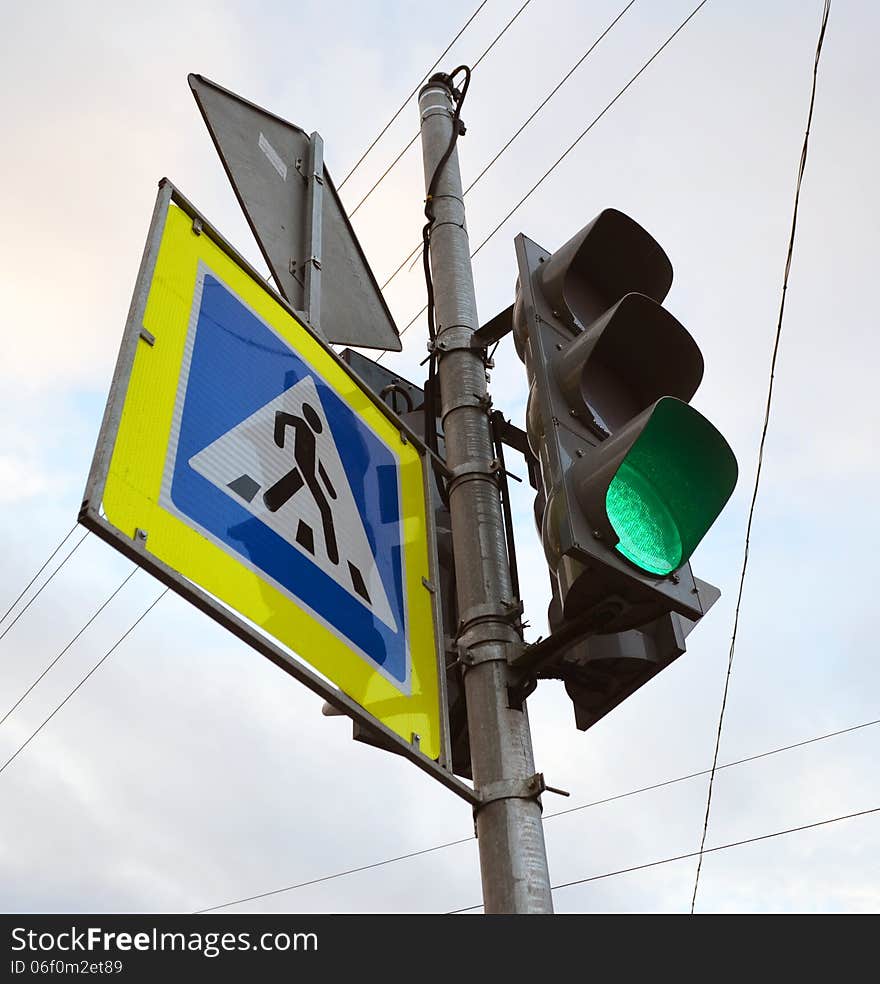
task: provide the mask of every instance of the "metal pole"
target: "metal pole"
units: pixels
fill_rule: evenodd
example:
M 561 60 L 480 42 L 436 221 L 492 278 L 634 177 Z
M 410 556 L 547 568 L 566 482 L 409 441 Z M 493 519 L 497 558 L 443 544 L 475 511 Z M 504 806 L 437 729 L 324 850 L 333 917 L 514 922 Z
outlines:
M 513 595 L 489 420 L 489 401 L 483 351 L 469 344 L 478 324 L 458 157 L 455 149 L 440 175 L 433 204 L 435 220 L 431 232 L 431 256 L 437 327 L 436 347 L 447 464 L 451 472 L 449 493 L 459 612 L 458 646 L 464 673 L 473 778 L 482 803 L 474 809 L 486 913 L 550 913 L 552 904 L 540 806 L 541 777 L 536 776 L 526 708 L 510 708 L 507 685 L 514 681 L 509 662 L 522 648 L 517 599 Z M 419 99 L 426 188 L 449 144 L 452 131 L 453 102 L 448 83 L 435 76 L 422 88 Z

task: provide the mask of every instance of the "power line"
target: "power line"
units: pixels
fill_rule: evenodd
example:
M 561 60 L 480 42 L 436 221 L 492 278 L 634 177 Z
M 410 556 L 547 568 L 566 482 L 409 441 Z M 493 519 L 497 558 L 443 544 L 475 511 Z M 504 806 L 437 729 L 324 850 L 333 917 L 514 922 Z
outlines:
M 46 675 L 69 650 L 109 604 L 116 597 L 138 570 L 135 566 L 131 571 L 91 616 L 74 636 L 46 667 L 9 709 L 0 721 L 1 728 L 7 719 L 19 706 Z
M 465 197 L 497 161 L 575 72 L 636 1 L 629 0 L 608 26 L 574 64 L 569 70 L 487 164 L 482 169 L 477 176 L 462 192 Z M 382 285 L 383 290 L 403 269 L 422 247 L 420 242 L 399 265 Z M 415 138 L 406 149 L 414 142 Z
M 762 430 L 759 447 L 754 486 L 749 510 L 744 543 L 744 553 L 737 597 L 727 670 L 716 736 L 712 770 L 710 774 L 702 835 L 690 910 L 694 912 L 700 877 L 703 850 L 707 835 L 711 805 L 715 770 L 719 749 L 733 663 L 740 611 L 747 569 L 751 531 L 761 475 L 765 443 L 770 417 L 776 365 L 780 342 L 787 287 L 792 260 L 801 185 L 806 163 L 809 137 L 815 98 L 818 68 L 830 7 L 830 0 L 825 0 L 822 20 L 815 55 L 811 92 L 807 122 L 797 176 L 791 227 L 784 273 L 778 319 L 771 361 L 768 390 Z
M 113 645 L 42 722 L 5 762 L 0 768 L 0 775 L 2 773 L 73 696 L 100 667 L 106 660 L 168 592 L 171 589 L 165 588 Z
M 0 634 L 1 641 L 31 606 L 59 572 L 88 536 L 90 531 L 85 531 L 82 537 L 66 555 L 60 563 L 43 583 L 35 593 Z M 53 557 L 57 552 L 57 548 L 52 555 Z M 65 540 L 69 537 L 69 533 Z
M 880 812 L 880 807 L 876 807 L 761 835 L 707 848 L 699 852 L 692 852 L 591 876 L 562 883 L 551 887 L 551 891 L 557 891 L 566 888 L 658 866 L 677 861 L 693 858 L 701 855 L 725 850 L 823 826 Z M 482 908 L 480 904 L 449 911 L 447 914 L 455 914 Z
M 418 130 L 399 154 L 398 154 L 350 213 L 348 217 L 353 217 L 355 214 L 392 170 L 404 155 L 413 145 L 420 135 Z M 480 63 L 485 58 L 529 4 L 532 0 L 526 0 L 504 27 L 496 36 L 471 67 L 471 71 L 475 70 Z
M 63 537 L 46 560 L 25 586 L 21 592 L 3 614 L 0 618 L 0 625 L 4 621 L 10 613 L 45 569 L 67 541 L 76 529 L 78 524 L 74 523 L 70 530 Z
M 715 772 L 771 756 L 873 726 L 880 725 L 880 718 L 843 729 L 770 750 L 730 762 L 716 767 Z M 549 819 L 596 806 L 605 804 L 642 793 L 658 789 L 710 774 L 712 770 L 706 769 L 629 791 L 549 814 L 544 819 Z
M 418 91 L 422 84 L 430 75 L 486 4 L 487 0 L 483 0 L 453 38 L 425 75 L 420 80 L 414 89 L 407 96 L 391 118 L 364 152 L 339 185 L 338 190 L 342 188 L 400 114 L 412 98 Z
M 644 72 L 709 0 L 702 0 L 612 99 L 568 147 L 562 154 L 484 239 L 471 254 L 471 258 L 475 257 L 568 155 Z M 401 338 L 428 308 L 424 305 L 399 333 Z M 384 357 L 384 353 L 377 361 Z
M 645 71 L 709 0 L 702 0 L 623 87 L 569 146 L 523 197 L 505 216 L 472 253 L 471 258 L 475 257 L 532 194 L 602 118 L 607 112 Z
M 334 873 L 258 894 L 199 910 L 195 914 L 201 914 L 264 898 L 390 864 L 461 844 L 473 842 L 474 838 L 470 836 L 401 855 Z M 776 748 L 718 766 L 718 770 L 736 766 L 880 724 L 880 718 Z M 681 776 L 545 815 L 544 821 L 685 781 L 709 774 L 709 769 Z
M 407 854 L 320 877 L 263 893 L 195 911 L 193 914 L 202 914 L 260 899 L 338 878 L 426 854 L 460 844 L 473 841 L 474 837 L 468 837 L 412 852 Z

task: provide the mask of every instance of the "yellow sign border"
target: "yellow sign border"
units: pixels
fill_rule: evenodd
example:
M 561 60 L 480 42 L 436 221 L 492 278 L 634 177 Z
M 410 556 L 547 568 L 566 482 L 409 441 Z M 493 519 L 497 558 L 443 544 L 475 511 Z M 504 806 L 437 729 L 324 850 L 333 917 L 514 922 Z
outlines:
M 153 217 L 159 234 L 151 252 L 148 242 L 141 324 L 129 323 L 129 332 L 137 331 L 127 383 L 115 414 L 109 406 L 105 427 L 116 425 L 106 449 L 102 503 L 109 523 L 151 555 L 209 593 L 308 662 L 380 722 L 431 759 L 439 758 L 445 744 L 440 710 L 442 693 L 433 570 L 435 566 L 430 544 L 431 519 L 426 508 L 426 466 L 422 454 L 344 366 L 292 314 L 228 248 L 222 238 L 209 236 L 207 226 L 170 200 Z M 199 261 L 217 274 L 261 319 L 268 323 L 335 392 L 394 451 L 399 463 L 407 628 L 409 645 L 411 694 L 405 695 L 342 642 L 339 637 L 223 549 L 161 506 L 159 499 Z M 132 312 L 139 306 L 136 292 Z

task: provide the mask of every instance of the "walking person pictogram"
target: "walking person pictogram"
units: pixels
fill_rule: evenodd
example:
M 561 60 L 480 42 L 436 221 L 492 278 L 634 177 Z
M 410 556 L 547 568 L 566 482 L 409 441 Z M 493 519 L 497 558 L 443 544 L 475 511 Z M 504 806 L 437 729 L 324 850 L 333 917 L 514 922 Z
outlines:
M 317 458 L 316 433 L 321 433 L 323 429 L 322 421 L 314 408 L 307 403 L 302 404 L 302 416 L 279 410 L 275 413 L 274 442 L 280 448 L 284 448 L 288 426 L 293 428 L 293 457 L 295 466 L 263 493 L 264 504 L 270 512 L 276 512 L 304 487 L 308 488 L 321 515 L 324 538 L 328 557 L 334 565 L 340 562 L 331 506 L 327 496 L 335 501 L 337 494 L 322 463 Z

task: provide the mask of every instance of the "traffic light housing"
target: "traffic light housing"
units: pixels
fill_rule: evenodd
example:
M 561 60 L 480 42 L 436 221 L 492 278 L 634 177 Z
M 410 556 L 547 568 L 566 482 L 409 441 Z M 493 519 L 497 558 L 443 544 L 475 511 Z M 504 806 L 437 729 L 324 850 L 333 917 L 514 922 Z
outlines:
M 571 666 L 616 658 L 631 661 L 638 650 L 643 681 L 683 651 L 683 638 L 719 595 L 710 585 L 695 579 L 688 560 L 731 496 L 737 477 L 737 463 L 724 437 L 689 404 L 702 378 L 704 360 L 690 333 L 662 305 L 672 282 L 672 267 L 662 248 L 641 226 L 618 210 L 607 209 L 552 255 L 521 234 L 515 239 L 519 276 L 513 314 L 514 339 L 530 380 L 526 428 L 531 449 L 540 463 L 541 481 L 535 511 L 554 587 L 550 628 L 580 624 L 586 643 L 565 649 Z

